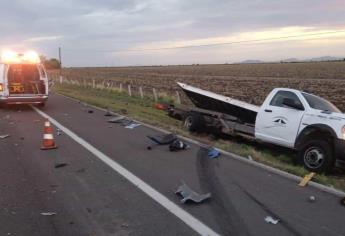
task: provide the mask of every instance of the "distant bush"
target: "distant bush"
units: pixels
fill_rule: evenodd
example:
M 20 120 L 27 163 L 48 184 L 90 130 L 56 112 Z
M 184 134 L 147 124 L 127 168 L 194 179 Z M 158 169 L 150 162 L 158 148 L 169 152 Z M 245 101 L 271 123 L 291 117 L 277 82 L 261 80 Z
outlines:
M 40 58 L 42 63 L 44 64 L 45 68 L 49 70 L 50 69 L 60 69 L 61 66 L 59 60 L 55 58 L 48 59 L 44 56 L 41 55 Z

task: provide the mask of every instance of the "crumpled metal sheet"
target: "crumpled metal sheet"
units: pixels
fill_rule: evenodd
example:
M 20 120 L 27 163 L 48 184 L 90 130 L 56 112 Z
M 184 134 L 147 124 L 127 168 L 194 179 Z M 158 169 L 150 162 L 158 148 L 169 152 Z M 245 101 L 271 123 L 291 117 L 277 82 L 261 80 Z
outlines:
M 177 138 L 175 134 L 170 133 L 170 134 L 163 135 L 151 136 L 146 136 L 155 143 L 161 145 L 168 145 L 175 141 Z
M 185 203 L 188 201 L 192 201 L 196 203 L 200 203 L 210 198 L 211 198 L 211 193 L 201 194 L 197 193 L 190 188 L 187 184 L 183 182 L 183 184 L 177 189 L 175 193 L 178 194 L 179 194 L 184 198 L 180 201 L 183 203 Z

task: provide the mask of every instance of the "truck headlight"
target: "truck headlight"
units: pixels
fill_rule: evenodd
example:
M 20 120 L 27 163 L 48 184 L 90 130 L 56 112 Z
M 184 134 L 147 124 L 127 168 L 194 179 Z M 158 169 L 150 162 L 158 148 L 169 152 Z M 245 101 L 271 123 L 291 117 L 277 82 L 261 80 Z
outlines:
M 342 133 L 342 137 L 345 141 L 345 126 L 343 126 L 341 131 Z

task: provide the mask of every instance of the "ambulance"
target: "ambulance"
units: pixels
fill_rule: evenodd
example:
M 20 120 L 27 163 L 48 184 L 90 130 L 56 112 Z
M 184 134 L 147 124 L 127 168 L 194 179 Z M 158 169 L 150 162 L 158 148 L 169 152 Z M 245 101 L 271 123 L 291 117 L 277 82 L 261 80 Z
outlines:
M 44 106 L 48 98 L 48 79 L 47 74 L 38 54 L 34 51 L 30 51 L 23 53 L 19 53 L 11 51 L 5 51 L 1 53 L 0 66 L 0 105 L 11 104 L 36 104 L 42 106 Z

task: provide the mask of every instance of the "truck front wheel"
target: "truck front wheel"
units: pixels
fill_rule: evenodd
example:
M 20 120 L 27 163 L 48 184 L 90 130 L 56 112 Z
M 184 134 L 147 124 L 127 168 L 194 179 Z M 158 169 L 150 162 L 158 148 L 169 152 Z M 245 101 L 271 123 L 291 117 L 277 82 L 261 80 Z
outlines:
M 307 170 L 320 173 L 326 173 L 331 171 L 334 165 L 335 161 L 334 155 L 333 154 L 333 150 L 329 142 L 322 140 L 310 140 L 312 141 L 307 141 L 301 148 L 299 151 L 299 159 L 300 161 Z

